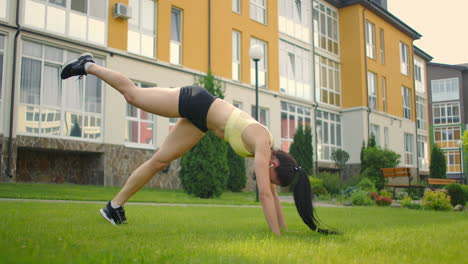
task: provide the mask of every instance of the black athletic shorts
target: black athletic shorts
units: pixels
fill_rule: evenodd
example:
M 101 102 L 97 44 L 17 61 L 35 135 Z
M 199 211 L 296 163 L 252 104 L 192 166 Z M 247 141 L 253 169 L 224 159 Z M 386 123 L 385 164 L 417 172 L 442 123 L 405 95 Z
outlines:
M 206 122 L 208 111 L 211 105 L 217 97 L 212 95 L 205 89 L 199 86 L 185 86 L 180 89 L 179 102 L 179 106 L 178 108 L 180 116 L 189 120 L 198 128 L 203 132 L 207 132 L 208 130 Z

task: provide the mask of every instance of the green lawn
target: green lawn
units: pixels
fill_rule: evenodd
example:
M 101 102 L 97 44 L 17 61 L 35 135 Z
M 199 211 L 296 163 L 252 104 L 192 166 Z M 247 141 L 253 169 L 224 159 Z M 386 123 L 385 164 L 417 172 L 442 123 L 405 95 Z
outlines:
M 184 207 L 157 206 L 128 204 L 126 208 L 129 225 L 115 227 L 109 224 L 98 214 L 100 204 L 58 203 L 0 201 L 0 263 L 282 263 L 465 263 L 468 258 L 468 213 L 425 211 L 400 208 L 360 207 L 348 208 L 317 208 L 320 219 L 343 232 L 341 236 L 325 236 L 312 232 L 303 224 L 292 206 L 283 208 L 290 231 L 277 238 L 269 232 L 260 208 L 238 207 Z M 4 196 L 4 189 L 0 196 Z

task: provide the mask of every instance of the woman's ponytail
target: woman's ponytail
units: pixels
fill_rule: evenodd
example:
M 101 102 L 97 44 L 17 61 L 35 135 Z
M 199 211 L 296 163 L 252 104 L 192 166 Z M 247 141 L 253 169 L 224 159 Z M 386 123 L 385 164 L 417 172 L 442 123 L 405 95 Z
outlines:
M 337 232 L 332 230 L 322 229 L 318 227 L 319 222 L 314 214 L 314 210 L 312 202 L 312 196 L 310 182 L 307 174 L 305 170 L 299 167 L 295 167 L 294 170 L 296 174 L 297 179 L 295 179 L 294 194 L 294 198 L 296 207 L 299 214 L 306 225 L 311 229 L 318 232 L 326 234 L 337 234 Z

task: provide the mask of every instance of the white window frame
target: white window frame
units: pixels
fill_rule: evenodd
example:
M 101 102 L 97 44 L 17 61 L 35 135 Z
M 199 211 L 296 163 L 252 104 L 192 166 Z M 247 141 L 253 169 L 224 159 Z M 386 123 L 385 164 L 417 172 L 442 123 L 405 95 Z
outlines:
M 461 171 L 462 170 L 455 168 L 458 166 L 460 169 L 461 167 L 461 155 L 460 150 L 447 150 L 449 151 L 444 151 L 444 155 L 446 159 L 447 169 L 447 173 L 460 173 Z
M 337 149 L 341 149 L 343 145 L 342 134 L 342 130 L 341 119 L 340 115 L 335 113 L 319 110 L 317 110 L 316 118 L 317 134 L 317 150 L 318 160 L 325 161 L 331 161 L 331 153 Z
M 449 126 L 447 127 L 434 127 L 434 142 L 437 143 L 443 143 L 456 142 L 462 138 L 461 128 L 458 126 Z M 436 133 L 440 133 L 440 140 L 437 140 Z M 458 137 L 455 136 L 458 134 Z M 442 148 L 444 147 L 443 145 Z
M 404 157 L 405 165 L 414 165 L 414 135 L 409 133 L 404 133 Z
M 428 152 L 428 148 L 427 150 L 428 144 L 428 140 L 427 136 L 418 135 L 418 141 L 417 139 L 418 149 L 418 164 L 419 168 L 425 170 L 429 169 Z
M 415 90 L 419 93 L 424 94 L 426 93 L 425 89 L 424 70 L 424 64 L 420 59 L 416 58 L 415 57 L 414 66 L 414 72 L 415 86 Z
M 403 114 L 403 118 L 407 119 L 411 119 L 412 118 L 411 107 L 411 93 L 410 88 L 404 87 L 402 87 L 402 98 Z
M 381 81 L 382 79 L 382 108 L 383 112 L 387 112 L 387 86 L 386 77 L 382 76 Z
M 426 100 L 424 97 L 416 95 L 416 103 L 417 123 L 417 128 L 421 130 L 427 130 L 427 126 L 426 109 Z
M 376 58 L 375 31 L 375 25 L 371 22 L 366 20 L 366 24 L 365 28 L 366 28 L 365 34 L 366 44 L 366 53 L 367 57 L 375 60 Z
M 126 126 L 126 134 L 125 145 L 127 147 L 140 148 L 151 149 L 155 149 L 156 139 L 156 117 L 155 115 L 140 109 L 127 103 L 126 106 L 126 112 L 125 116 Z M 152 125 L 152 143 L 140 143 L 142 131 L 141 130 L 142 124 L 148 124 Z M 137 129 L 138 136 L 137 143 L 129 140 L 130 135 L 127 135 L 129 127 L 129 122 L 137 122 Z M 136 86 L 140 89 L 150 88 L 156 85 L 150 85 L 139 82 L 135 82 L 135 86 Z M 130 116 L 129 117 L 128 112 L 129 108 L 133 108 L 136 112 L 136 117 Z M 141 118 L 143 111 L 148 115 L 148 118 L 146 119 Z
M 406 44 L 402 42 L 400 42 L 400 72 L 405 75 L 408 76 L 410 75 L 410 71 L 409 53 L 409 46 Z
M 280 127 L 281 131 L 281 149 L 284 151 L 289 151 L 289 146 L 293 143 L 294 139 L 295 133 L 299 125 L 302 124 L 304 129 L 307 124 L 312 128 L 312 122 L 311 110 L 310 108 L 282 101 L 281 104 L 281 110 L 280 117 L 281 123 Z M 294 133 L 291 133 L 290 120 L 294 120 Z M 283 115 L 286 115 L 286 123 L 285 132 L 283 129 Z
M 312 64 L 310 60 L 311 53 L 307 50 L 300 47 L 281 40 L 280 41 L 280 88 L 280 92 L 293 96 L 308 100 L 312 99 L 312 88 L 311 84 L 312 76 L 311 66 Z
M 313 21 L 314 45 L 315 47 L 339 57 L 340 53 L 339 44 L 339 29 L 338 20 L 339 22 L 338 12 L 336 8 L 327 5 L 319 1 L 313 0 L 313 13 L 312 17 Z M 328 30 L 331 29 L 331 32 Z
M 459 100 L 460 98 L 460 82 L 458 78 L 450 78 L 446 79 L 442 79 L 432 80 L 431 83 L 432 98 L 432 102 L 446 101 L 455 100 Z
M 461 121 L 460 107 L 460 103 L 458 102 L 453 102 L 449 103 L 437 103 L 432 105 L 433 115 L 433 124 L 436 125 L 455 124 L 459 124 Z M 458 114 L 454 114 L 456 108 Z
M 156 42 L 157 44 L 156 36 L 156 32 L 157 24 L 156 26 L 157 16 L 157 2 L 150 0 L 133 0 L 138 2 L 138 9 L 134 6 L 130 6 L 132 10 L 133 17 L 136 17 L 140 20 L 137 22 L 138 26 L 136 26 L 130 23 L 132 19 L 129 20 L 128 25 L 127 50 L 132 53 L 133 53 L 147 57 L 154 58 L 156 57 Z M 153 19 L 154 19 L 152 24 L 153 28 L 152 30 L 146 29 L 143 24 L 143 2 L 153 2 Z M 151 51 L 146 50 L 143 48 L 143 44 L 144 40 L 149 38 L 153 39 L 152 40 L 152 47 Z M 139 45 L 138 49 L 130 50 L 131 45 L 131 41 L 134 41 L 134 37 L 131 37 L 131 35 L 136 35 Z M 135 16 L 136 12 L 139 15 Z
M 278 21 L 279 31 L 289 36 L 307 43 L 311 43 L 311 1 L 301 0 L 278 0 L 278 9 L 279 17 Z
M 170 29 L 171 31 L 170 49 L 170 63 L 177 65 L 181 65 L 182 64 L 183 50 L 183 10 L 176 7 L 172 7 L 171 10 L 171 24 Z M 172 38 L 172 13 L 175 12 L 179 13 L 180 21 L 179 26 L 180 24 L 180 41 L 174 40 Z
M 380 33 L 380 60 L 381 64 L 385 64 L 385 40 L 384 31 L 381 27 L 379 31 Z
M 242 33 L 236 30 L 232 30 L 232 35 L 232 79 L 236 81 L 241 81 L 242 77 L 241 75 L 242 71 L 242 63 L 241 65 L 242 57 Z
M 261 88 L 266 88 L 268 85 L 268 46 L 267 42 L 264 41 L 256 38 L 255 37 L 251 37 L 250 43 L 250 47 L 251 47 L 257 44 L 261 46 L 263 49 L 263 56 L 258 62 L 258 72 L 259 82 L 258 87 Z M 255 86 L 255 63 L 252 59 L 251 62 L 250 74 L 251 84 Z M 262 81 L 263 78 L 263 83 Z
M 250 0 L 250 18 L 253 20 L 266 25 L 268 20 L 267 15 L 267 0 Z M 263 14 L 259 16 L 259 12 L 262 12 Z M 263 21 L 262 19 L 263 16 Z
M 317 55 L 315 57 L 315 71 L 316 93 L 315 97 L 319 102 L 340 107 L 342 99 L 341 98 L 341 68 L 339 63 L 335 61 L 328 58 Z M 329 99 L 333 96 L 334 97 L 333 102 Z M 330 72 L 332 72 L 334 76 L 330 76 Z M 330 83 L 330 79 L 333 80 L 333 84 Z M 325 93 L 327 97 L 325 101 L 325 99 Z
M 95 142 L 102 142 L 104 138 L 104 106 L 105 98 L 103 81 L 96 79 L 100 84 L 101 92 L 100 101 L 93 107 L 93 101 L 86 101 L 86 92 L 87 78 L 98 78 L 85 76 L 79 80 L 68 80 L 60 81 L 60 76 L 56 76 L 58 82 L 60 86 L 60 93 L 59 106 L 53 106 L 47 105 L 44 101 L 44 67 L 48 65 L 60 68 L 65 63 L 70 59 L 66 56 L 77 56 L 80 52 L 75 52 L 59 47 L 52 46 L 23 39 L 23 43 L 28 42 L 41 47 L 40 57 L 36 56 L 32 56 L 24 54 L 24 48 L 20 60 L 29 59 L 41 62 L 41 81 L 39 91 L 39 104 L 34 104 L 21 101 L 23 91 L 20 83 L 20 97 L 19 108 L 24 108 L 24 121 L 22 116 L 18 117 L 18 135 L 38 136 L 42 137 L 66 139 Z M 80 86 L 80 95 L 82 98 L 80 109 L 74 108 L 67 104 L 66 100 L 65 89 L 69 92 L 75 88 L 69 86 L 77 84 Z M 55 61 L 45 58 L 46 48 L 52 48 L 59 49 L 63 51 L 62 61 Z M 68 127 L 67 119 L 73 120 L 73 117 L 78 118 L 80 125 L 81 134 L 79 137 L 70 135 L 73 129 Z M 101 65 L 105 62 L 100 58 L 95 57 L 96 63 Z M 53 122 L 48 124 L 56 126 L 47 128 L 45 122 Z M 95 111 L 87 111 L 87 108 L 95 108 Z M 59 124 L 56 124 L 56 118 L 60 116 Z M 32 120 L 28 120 L 28 116 L 33 116 Z M 33 127 L 27 127 L 29 121 L 33 122 L 29 124 Z M 24 131 L 21 126 L 24 122 Z M 20 78 L 24 77 L 20 72 Z M 48 119 L 52 116 L 52 120 Z M 51 132 L 48 135 L 47 131 Z M 40 120 L 46 118 L 47 120 Z
M 377 74 L 373 72 L 368 71 L 367 77 L 368 79 L 368 107 L 373 110 L 378 110 L 377 91 L 378 87 L 377 83 L 378 81 Z
M 9 17 L 9 15 L 8 11 L 10 7 L 10 2 L 12 1 L 4 0 L 2 1 L 0 2 L 4 3 L 4 5 L 0 7 L 0 21 L 8 21 Z M 4 15 L 1 13 L 2 12 L 4 12 Z
M 241 0 L 232 0 L 232 11 L 236 13 L 241 14 Z

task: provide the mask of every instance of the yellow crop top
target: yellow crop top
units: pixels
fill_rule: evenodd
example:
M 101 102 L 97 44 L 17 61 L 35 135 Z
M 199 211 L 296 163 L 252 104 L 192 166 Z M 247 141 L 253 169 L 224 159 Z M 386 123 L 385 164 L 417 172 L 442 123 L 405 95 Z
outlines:
M 250 116 L 244 112 L 236 108 L 231 114 L 227 122 L 224 133 L 224 140 L 229 143 L 235 152 L 239 155 L 243 157 L 254 157 L 254 154 L 250 153 L 246 148 L 242 139 L 242 132 L 250 125 L 258 122 Z M 273 145 L 273 137 L 270 132 L 270 141 Z

